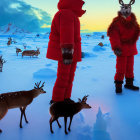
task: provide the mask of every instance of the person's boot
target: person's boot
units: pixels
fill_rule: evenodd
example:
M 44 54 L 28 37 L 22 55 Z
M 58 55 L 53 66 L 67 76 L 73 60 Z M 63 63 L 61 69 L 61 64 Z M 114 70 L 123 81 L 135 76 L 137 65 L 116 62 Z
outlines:
M 115 89 L 116 94 L 121 94 L 122 92 L 122 87 L 123 81 L 119 81 L 115 80 L 114 84 L 115 82 L 116 91 Z
M 139 91 L 139 87 L 133 85 L 134 78 L 126 78 L 126 84 L 124 86 L 125 88 L 136 91 Z

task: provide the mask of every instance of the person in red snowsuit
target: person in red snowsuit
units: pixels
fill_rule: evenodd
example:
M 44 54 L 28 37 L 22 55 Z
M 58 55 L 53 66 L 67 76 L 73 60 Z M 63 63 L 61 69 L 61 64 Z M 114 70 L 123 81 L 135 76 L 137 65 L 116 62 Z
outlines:
M 139 87 L 137 87 L 133 85 L 134 75 L 134 55 L 136 55 L 138 53 L 136 45 L 136 43 L 139 37 L 140 33 L 140 28 L 138 24 L 135 16 L 134 13 L 131 13 L 131 5 L 136 1 L 132 0 L 131 0 L 129 4 L 124 4 L 122 0 L 120 0 L 121 7 L 121 11 L 118 12 L 118 16 L 117 17 L 113 19 L 113 21 L 109 27 L 107 33 L 107 34 L 109 37 L 112 48 L 112 49 L 117 57 L 116 61 L 116 72 L 115 76 L 116 92 L 118 94 L 122 93 L 122 87 L 124 76 L 126 79 L 126 83 L 124 87 L 128 89 L 135 90 L 139 90 Z
M 58 11 L 55 15 L 52 22 L 51 29 L 51 33 L 50 33 L 48 46 L 47 53 L 46 57 L 53 60 L 58 60 L 57 78 L 53 89 L 52 100 L 51 102 L 55 102 L 67 100 L 70 101 L 73 83 L 77 62 L 81 61 L 81 43 L 80 28 L 80 24 L 79 17 L 80 17 L 87 11 L 81 9 L 85 2 L 82 0 L 59 0 L 58 6 Z

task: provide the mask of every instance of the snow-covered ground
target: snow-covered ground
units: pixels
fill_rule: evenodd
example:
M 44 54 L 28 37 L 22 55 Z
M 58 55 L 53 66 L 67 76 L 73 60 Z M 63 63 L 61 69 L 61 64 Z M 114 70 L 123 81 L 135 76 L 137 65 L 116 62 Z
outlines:
M 116 59 L 111 49 L 109 41 L 105 33 L 97 33 L 99 32 L 90 34 L 92 36 L 86 36 L 86 34 L 82 34 L 82 50 L 85 54 L 82 62 L 78 63 L 72 94 L 72 99 L 78 102 L 77 98 L 81 98 L 85 95 L 89 95 L 87 102 L 93 107 L 89 110 L 82 110 L 79 114 L 75 115 L 72 123 L 71 132 L 66 136 L 64 132 L 63 118 L 59 118 L 63 128 L 59 129 L 56 123 L 53 123 L 54 134 L 51 134 L 49 128 L 49 121 L 50 117 L 49 110 L 49 102 L 51 99 L 53 86 L 56 78 L 57 62 L 45 58 L 46 55 L 48 39 L 48 35 L 41 35 L 37 38 L 34 34 L 19 36 L 15 36 L 12 38 L 18 42 L 7 47 L 8 36 L 4 35 L 0 35 L 0 53 L 7 62 L 4 64 L 3 71 L 0 75 L 0 93 L 23 90 L 29 90 L 33 88 L 35 82 L 41 81 L 45 81 L 45 85 L 44 89 L 47 93 L 37 97 L 27 109 L 27 117 L 30 123 L 26 125 L 23 119 L 23 129 L 19 129 L 20 109 L 15 109 L 9 110 L 5 117 L 0 122 L 0 128 L 4 131 L 0 136 L 0 140 L 12 140 L 10 139 L 19 140 L 56 140 L 60 139 L 61 140 L 67 139 L 68 140 L 116 140 L 140 140 L 140 93 L 123 89 L 123 93 L 120 97 L 115 94 L 114 81 L 115 67 Z M 27 49 L 36 49 L 36 46 L 40 48 L 41 53 L 38 58 L 34 58 L 26 57 L 22 58 L 20 53 L 18 57 L 16 54 L 16 47 L 20 48 L 24 50 L 23 44 L 27 44 Z M 140 54 L 135 57 L 135 84 L 140 86 Z M 103 41 L 104 47 L 97 46 L 101 42 Z M 105 40 L 101 39 L 101 35 L 105 34 Z M 140 40 L 138 43 L 138 50 L 140 50 Z

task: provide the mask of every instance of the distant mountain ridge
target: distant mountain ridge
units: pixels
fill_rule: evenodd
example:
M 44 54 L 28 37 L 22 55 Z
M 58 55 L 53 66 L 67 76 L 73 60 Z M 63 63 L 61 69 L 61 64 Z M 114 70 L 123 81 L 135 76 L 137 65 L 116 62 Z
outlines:
M 0 34 L 6 34 L 11 35 L 24 34 L 30 34 L 30 32 L 26 31 L 23 29 L 22 29 L 11 23 L 8 24 L 4 26 L 0 27 Z

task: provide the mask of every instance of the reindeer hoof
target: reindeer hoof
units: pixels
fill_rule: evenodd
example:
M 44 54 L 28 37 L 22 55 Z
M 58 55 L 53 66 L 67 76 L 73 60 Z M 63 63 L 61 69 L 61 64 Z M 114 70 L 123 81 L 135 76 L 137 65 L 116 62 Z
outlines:
M 26 123 L 29 123 L 27 120 Z
M 21 124 L 20 127 L 21 128 L 23 128 Z
M 59 128 L 61 128 L 61 125 L 59 125 Z
M 2 130 L 0 128 L 0 133 L 2 133 Z
M 72 129 L 68 128 L 69 131 L 72 131 L 70 130 Z
M 52 135 L 54 133 L 52 129 L 51 131 Z
M 66 130 L 65 132 L 66 136 L 68 133 Z

